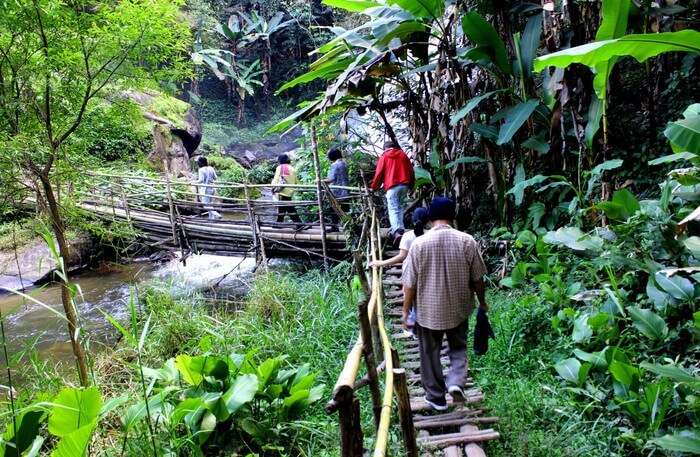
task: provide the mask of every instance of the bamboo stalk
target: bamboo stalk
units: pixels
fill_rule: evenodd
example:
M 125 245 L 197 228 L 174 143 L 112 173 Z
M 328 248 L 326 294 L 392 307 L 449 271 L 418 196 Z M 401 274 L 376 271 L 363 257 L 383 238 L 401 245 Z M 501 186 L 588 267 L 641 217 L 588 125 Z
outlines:
M 316 192 L 318 204 L 318 212 L 322 235 L 322 239 L 321 239 L 324 257 L 327 257 L 326 234 L 326 230 L 324 218 L 322 191 L 320 171 L 320 161 L 319 157 L 316 133 L 315 125 L 312 122 L 311 127 L 311 143 L 313 155 L 315 175 L 316 175 Z M 324 259 L 324 267 L 327 271 L 328 267 L 327 260 Z
M 370 322 L 368 316 L 368 302 L 364 299 L 358 307 L 358 314 L 363 345 L 362 347 L 370 389 L 375 423 L 375 427 L 379 426 L 382 402 L 376 364 L 374 357 L 372 345 L 372 338 L 370 326 Z

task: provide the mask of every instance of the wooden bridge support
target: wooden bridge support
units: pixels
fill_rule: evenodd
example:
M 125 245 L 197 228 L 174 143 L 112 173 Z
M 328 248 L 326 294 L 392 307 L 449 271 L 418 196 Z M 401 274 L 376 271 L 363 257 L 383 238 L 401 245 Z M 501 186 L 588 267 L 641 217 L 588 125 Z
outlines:
M 368 304 L 366 298 L 360 303 L 358 312 L 362 342 L 362 350 L 366 366 L 367 375 L 373 406 L 375 424 L 375 428 L 378 428 L 381 414 L 382 405 L 382 401 L 375 357 L 373 351 L 373 344 L 372 333 L 368 313 Z
M 322 188 L 320 170 L 320 163 L 317 140 L 316 131 L 315 127 L 312 122 L 311 127 L 311 144 L 312 148 L 317 190 L 316 188 L 318 207 L 318 212 L 322 236 L 321 240 L 322 242 L 322 250 L 324 258 L 324 268 L 328 270 L 326 234 L 326 228 L 324 218 Z
M 364 453 L 363 442 L 363 434 L 361 425 L 360 406 L 360 401 L 351 394 L 349 397 L 342 401 L 338 408 L 340 428 L 341 444 L 341 457 L 363 457 Z
M 396 368 L 393 370 L 394 376 L 394 383 L 397 399 L 399 418 L 403 436 L 405 449 L 407 457 L 418 457 L 418 449 L 416 440 L 416 436 L 411 409 L 406 372 L 404 368 Z

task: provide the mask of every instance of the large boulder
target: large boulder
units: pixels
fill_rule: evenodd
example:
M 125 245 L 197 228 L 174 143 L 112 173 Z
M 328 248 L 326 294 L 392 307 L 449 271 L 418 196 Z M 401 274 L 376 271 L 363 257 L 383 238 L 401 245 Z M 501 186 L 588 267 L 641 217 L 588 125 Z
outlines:
M 141 91 L 130 90 L 120 93 L 124 97 L 132 101 L 142 108 L 144 118 L 152 123 L 153 149 L 149 155 L 149 160 L 155 168 L 161 171 L 166 171 L 166 167 L 174 175 L 188 174 L 191 170 L 190 163 L 190 158 L 194 156 L 202 138 L 202 125 L 193 108 L 187 103 L 176 98 L 154 91 Z
M 243 166 L 247 168 L 251 168 L 255 166 L 266 162 L 275 161 L 280 154 L 286 153 L 293 157 L 295 151 L 300 147 L 294 140 L 302 135 L 300 129 L 296 129 L 283 137 L 274 135 L 264 138 L 257 142 L 253 143 L 232 143 L 224 148 L 224 153 L 232 157 Z

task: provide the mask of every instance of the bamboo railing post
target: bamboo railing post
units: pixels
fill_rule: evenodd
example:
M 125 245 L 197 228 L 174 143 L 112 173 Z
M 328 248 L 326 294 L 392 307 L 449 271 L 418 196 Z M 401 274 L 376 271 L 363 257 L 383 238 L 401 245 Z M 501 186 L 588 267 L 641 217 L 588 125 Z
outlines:
M 321 239 L 322 243 L 322 250 L 324 258 L 324 269 L 328 269 L 327 251 L 326 240 L 326 230 L 324 218 L 322 193 L 322 189 L 320 171 L 320 163 L 316 133 L 316 129 L 313 123 L 311 125 L 311 141 L 317 188 L 316 188 L 318 207 L 318 213 L 322 235 Z
M 172 234 L 174 246 L 178 246 L 178 240 L 176 228 L 176 223 L 174 205 L 171 192 L 170 179 L 170 173 L 168 164 L 167 160 L 163 160 L 165 172 L 166 182 L 166 193 L 169 206 L 169 212 Z
M 250 195 L 248 186 L 244 184 L 244 192 L 249 222 L 251 228 L 253 244 L 256 252 L 256 257 L 260 256 L 259 248 L 259 244 L 260 240 L 258 239 L 254 213 L 250 199 Z
M 397 398 L 399 417 L 403 435 L 406 454 L 409 457 L 419 457 L 416 439 L 416 434 L 414 426 L 410 404 L 410 399 L 407 384 L 407 379 L 405 369 L 401 368 L 393 368 L 394 378 L 394 385 Z
M 123 205 L 125 212 L 126 218 L 128 223 L 131 224 L 131 218 L 129 206 L 127 197 L 124 189 L 122 186 L 122 192 L 121 190 Z
M 352 395 L 342 400 L 338 407 L 340 436 L 341 440 L 341 457 L 362 457 L 364 452 L 363 447 L 363 438 L 360 417 L 360 413 L 359 400 Z
M 353 429 L 354 433 L 353 448 L 353 453 L 355 457 L 364 457 L 363 434 L 361 422 L 361 416 L 360 403 L 359 399 L 353 397 L 352 405 L 353 419 Z
M 257 230 L 257 237 L 260 248 L 261 260 L 266 271 L 268 268 L 268 260 L 264 242 L 261 232 L 260 224 L 259 220 L 259 216 L 256 215 L 255 218 L 254 229 Z
M 368 306 L 367 299 L 363 299 L 358 308 L 361 336 L 363 344 L 363 353 L 365 361 L 368 381 L 373 405 L 373 410 L 375 422 L 375 428 L 379 426 L 382 406 L 382 402 L 376 363 L 373 352 L 372 336 L 370 326 L 368 314 Z

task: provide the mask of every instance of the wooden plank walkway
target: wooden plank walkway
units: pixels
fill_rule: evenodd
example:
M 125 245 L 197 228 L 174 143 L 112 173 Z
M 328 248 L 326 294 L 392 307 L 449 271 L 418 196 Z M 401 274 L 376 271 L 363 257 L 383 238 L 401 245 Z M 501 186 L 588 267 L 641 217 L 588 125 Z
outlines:
M 484 396 L 472 378 L 467 378 L 464 388 L 466 402 L 456 405 L 448 395 L 448 410 L 444 412 L 434 412 L 424 400 L 424 392 L 420 382 L 418 342 L 404 333 L 401 326 L 401 317 L 402 297 L 400 276 L 401 268 L 390 268 L 385 270 L 383 279 L 386 302 L 385 314 L 388 318 L 389 329 L 393 330 L 391 337 L 397 345 L 402 368 L 406 369 L 414 424 L 418 436 L 417 441 L 421 450 L 419 455 L 429 457 L 486 457 L 482 446 L 483 442 L 500 438 L 499 432 L 493 429 L 492 425 L 498 422 L 498 417 L 489 416 L 487 408 L 477 406 L 484 400 Z M 446 371 L 449 365 L 449 360 L 443 356 L 442 361 Z M 385 252 L 385 258 L 394 256 L 397 252 Z M 443 353 L 446 353 L 446 342 L 443 342 Z

